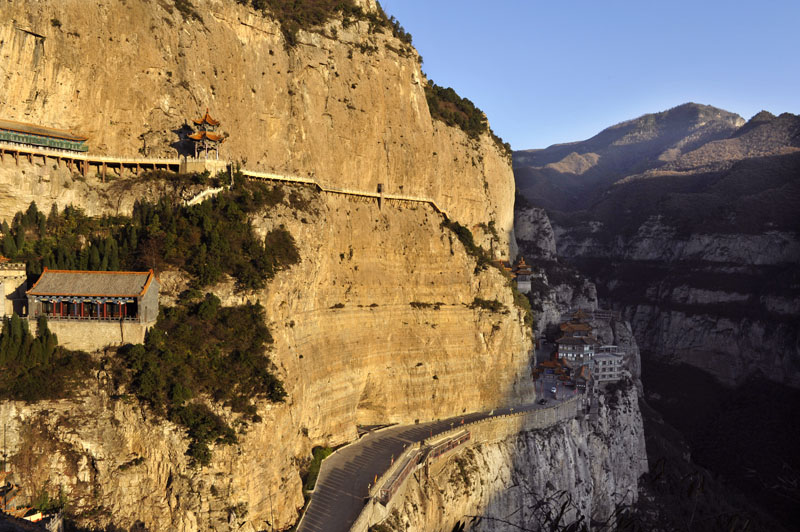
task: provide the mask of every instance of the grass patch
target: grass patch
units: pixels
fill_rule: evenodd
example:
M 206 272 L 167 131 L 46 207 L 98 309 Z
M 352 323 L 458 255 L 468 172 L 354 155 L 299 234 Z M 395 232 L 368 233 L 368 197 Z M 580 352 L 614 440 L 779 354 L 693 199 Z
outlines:
M 439 310 L 444 303 L 442 302 L 431 303 L 415 301 L 410 302 L 410 306 L 415 309 L 428 309 Z

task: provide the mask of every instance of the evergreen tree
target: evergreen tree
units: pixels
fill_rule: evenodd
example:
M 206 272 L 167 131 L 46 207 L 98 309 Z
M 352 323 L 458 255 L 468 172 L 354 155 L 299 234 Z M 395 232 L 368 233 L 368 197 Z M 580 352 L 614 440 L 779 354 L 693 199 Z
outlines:
M 25 234 L 24 229 L 20 227 L 16 230 L 15 241 L 15 245 L 18 252 L 20 252 L 23 250 L 25 243 Z
M 93 245 L 90 249 L 88 264 L 88 270 L 96 270 L 100 269 L 101 263 L 100 252 L 99 254 L 98 246 Z
M 6 235 L 3 239 L 3 255 L 8 258 L 12 259 L 16 257 L 17 251 L 17 247 L 13 237 L 10 233 L 6 233 Z

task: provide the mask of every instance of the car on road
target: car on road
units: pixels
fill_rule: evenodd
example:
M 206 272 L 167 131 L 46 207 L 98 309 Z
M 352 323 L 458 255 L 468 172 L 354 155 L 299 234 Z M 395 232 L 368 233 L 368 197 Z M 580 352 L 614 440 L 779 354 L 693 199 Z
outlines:
M 556 387 L 552 387 L 550 391 L 554 394 L 557 393 L 557 389 Z
M 547 404 L 548 400 L 543 398 L 538 401 L 538 404 L 542 405 Z

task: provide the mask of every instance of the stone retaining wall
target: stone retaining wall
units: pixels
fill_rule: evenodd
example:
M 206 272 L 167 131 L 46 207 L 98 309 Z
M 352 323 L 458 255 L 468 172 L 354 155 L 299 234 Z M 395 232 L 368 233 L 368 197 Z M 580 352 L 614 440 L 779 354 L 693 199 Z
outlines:
M 469 447 L 489 443 L 499 442 L 522 432 L 543 429 L 577 416 L 583 396 L 577 396 L 548 408 L 497 416 L 462 425 L 423 441 L 422 448 L 439 443 L 466 430 L 470 430 L 471 436 L 469 441 L 447 453 L 443 457 L 452 456 Z M 407 482 L 398 488 L 393 498 L 385 505 L 380 503 L 377 496 L 379 489 L 399 465 L 404 463 L 408 453 L 415 452 L 418 444 L 407 449 L 389 470 L 381 476 L 370 492 L 370 497 L 358 518 L 351 527 L 351 532 L 368 532 L 369 527 L 379 523 L 388 517 L 396 501 L 400 500 Z M 444 464 L 447 460 L 440 460 L 436 463 Z M 419 467 L 424 467 L 425 463 L 421 463 Z

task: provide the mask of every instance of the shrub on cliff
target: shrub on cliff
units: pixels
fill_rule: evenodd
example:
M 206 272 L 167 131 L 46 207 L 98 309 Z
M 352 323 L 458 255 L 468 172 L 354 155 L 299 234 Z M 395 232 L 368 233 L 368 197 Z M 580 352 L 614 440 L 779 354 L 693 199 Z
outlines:
M 498 147 L 505 156 L 510 159 L 512 150 L 510 144 L 506 143 L 490 129 L 485 113 L 476 106 L 470 99 L 460 97 L 452 88 L 439 86 L 430 79 L 425 88 L 425 93 L 431 117 L 444 122 L 450 126 L 460 128 L 472 138 L 476 139 L 484 133 L 488 132 Z
M 457 237 L 464 247 L 466 252 L 477 260 L 476 271 L 484 270 L 487 265 L 491 263 L 488 253 L 481 247 L 476 244 L 472 233 L 468 228 L 455 221 L 451 221 L 446 218 L 442 221 L 441 226 L 450 229 Z
M 214 198 L 194 206 L 177 205 L 164 198 L 155 203 L 145 201 L 135 202 L 132 217 L 116 216 L 88 217 L 79 209 L 68 206 L 61 212 L 54 206 L 46 218 L 33 202 L 26 212 L 17 212 L 10 226 L 4 225 L 2 248 L 8 259 L 26 261 L 29 274 L 39 274 L 44 267 L 60 269 L 101 270 L 182 268 L 193 276 L 193 285 L 199 288 L 219 282 L 226 273 L 236 279 L 238 288 L 245 290 L 259 289 L 279 271 L 299 262 L 300 258 L 293 238 L 283 226 L 273 230 L 263 240 L 257 236 L 249 221 L 251 215 L 282 202 L 285 194 L 278 188 L 240 180 L 231 190 L 223 191 Z
M 381 28 L 388 29 L 397 38 L 406 45 L 411 45 L 412 37 L 400 24 L 395 17 L 387 15 L 378 3 L 376 12 L 365 11 L 351 0 L 236 0 L 239 4 L 248 5 L 265 14 L 269 14 L 279 21 L 287 47 L 294 46 L 297 42 L 297 34 L 299 30 L 307 30 L 321 26 L 334 17 L 341 16 L 345 27 L 357 20 L 364 20 L 369 22 L 369 32 L 373 33 Z
M 155 411 L 186 427 L 191 441 L 187 454 L 198 464 L 206 464 L 210 458 L 209 442 L 232 443 L 236 437 L 228 424 L 196 399 L 209 399 L 255 421 L 259 420 L 253 400 L 283 401 L 286 393 L 265 350 L 273 340 L 265 324 L 264 309 L 258 304 L 224 308 L 217 297 L 209 293 L 198 301 L 192 293 L 175 307 L 163 308 L 156 325 L 148 334 L 145 343 L 120 349 L 116 372 L 119 385 L 127 385 L 132 393 L 152 406 Z

